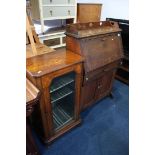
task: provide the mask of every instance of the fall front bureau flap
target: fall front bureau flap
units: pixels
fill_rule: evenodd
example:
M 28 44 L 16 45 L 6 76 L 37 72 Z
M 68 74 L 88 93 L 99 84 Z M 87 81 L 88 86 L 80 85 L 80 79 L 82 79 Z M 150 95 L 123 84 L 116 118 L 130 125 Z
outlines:
M 123 57 L 122 49 L 122 45 L 120 35 L 120 33 L 115 33 L 117 34 L 108 35 L 104 36 L 104 35 L 93 37 L 85 39 L 81 42 L 82 50 L 82 54 L 85 58 L 85 65 L 84 63 L 85 68 L 85 72 L 88 72 L 94 70 L 110 63 L 119 59 Z
M 110 63 L 117 60 L 121 59 L 123 56 L 123 51 L 121 35 L 121 31 L 118 27 L 117 23 L 113 22 L 112 23 L 108 21 L 109 22 L 96 22 L 90 23 L 72 24 L 67 26 L 66 35 L 71 38 L 75 40 L 79 43 L 80 49 L 79 54 L 81 54 L 85 59 L 84 65 L 86 73 L 94 70 Z

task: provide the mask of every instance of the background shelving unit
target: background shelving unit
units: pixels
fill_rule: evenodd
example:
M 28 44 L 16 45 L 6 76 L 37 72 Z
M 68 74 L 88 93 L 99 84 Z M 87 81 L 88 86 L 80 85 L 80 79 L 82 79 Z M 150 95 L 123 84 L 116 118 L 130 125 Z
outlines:
M 38 36 L 41 42 L 50 47 L 55 48 L 62 47 L 66 45 L 65 42 L 65 36 L 64 31 L 65 33 L 65 27 L 66 23 L 70 22 L 72 23 L 76 22 L 77 10 L 77 4 L 76 0 L 30 0 L 31 10 L 31 15 L 33 20 L 41 23 L 41 33 L 38 34 Z M 59 25 L 55 26 L 55 24 L 51 25 L 53 27 L 48 30 L 45 29 L 45 22 L 51 22 L 51 21 L 56 23 Z M 58 20 L 61 20 L 61 22 L 58 22 Z

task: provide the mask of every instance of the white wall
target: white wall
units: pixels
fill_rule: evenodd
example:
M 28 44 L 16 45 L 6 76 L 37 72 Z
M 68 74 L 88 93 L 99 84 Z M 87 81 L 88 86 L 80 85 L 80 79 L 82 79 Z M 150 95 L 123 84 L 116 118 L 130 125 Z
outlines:
M 125 19 L 129 19 L 129 0 L 77 0 L 78 3 L 102 3 L 102 7 L 101 20 L 105 20 L 107 16 L 108 17 L 113 18 Z

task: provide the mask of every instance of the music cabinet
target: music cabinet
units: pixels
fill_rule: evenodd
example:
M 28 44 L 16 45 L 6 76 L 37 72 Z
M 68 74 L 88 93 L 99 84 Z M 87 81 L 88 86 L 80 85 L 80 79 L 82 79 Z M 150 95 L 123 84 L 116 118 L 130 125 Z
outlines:
M 45 143 L 49 143 L 58 137 L 66 132 L 80 123 L 80 92 L 81 84 L 82 70 L 82 66 L 83 58 L 80 56 L 67 50 L 59 50 L 52 52 L 48 53 L 29 58 L 27 58 L 27 78 L 35 85 L 36 85 L 41 92 L 40 102 L 35 109 L 32 118 L 32 122 L 37 132 L 42 139 Z
M 84 74 L 82 83 L 81 104 L 81 110 L 83 110 L 97 101 L 108 95 L 110 95 L 112 87 L 112 85 L 115 75 L 115 73 L 117 69 L 120 64 L 123 57 L 123 51 L 121 35 L 121 30 L 116 22 L 113 22 L 106 21 L 102 22 L 95 22 L 83 23 L 71 24 L 67 26 L 66 31 L 66 48 L 84 57 Z

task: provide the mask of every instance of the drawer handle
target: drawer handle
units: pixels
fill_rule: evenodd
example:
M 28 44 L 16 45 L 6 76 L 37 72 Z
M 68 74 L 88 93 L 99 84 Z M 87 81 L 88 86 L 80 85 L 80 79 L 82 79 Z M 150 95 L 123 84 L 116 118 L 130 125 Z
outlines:
M 115 70 L 119 67 L 113 67 L 115 68 L 105 69 L 104 68 L 103 72 L 107 72 L 110 71 Z
M 107 38 L 102 38 L 101 41 L 105 41 L 106 39 Z
M 68 15 L 70 15 L 70 10 L 68 10 Z
M 53 11 L 51 9 L 50 11 L 51 17 L 53 15 Z
M 50 0 L 50 3 L 52 3 L 52 0 Z
M 102 71 L 107 72 L 111 70 L 113 69 L 105 69 Z
M 98 89 L 102 88 L 102 85 L 100 85 L 99 84 Z

